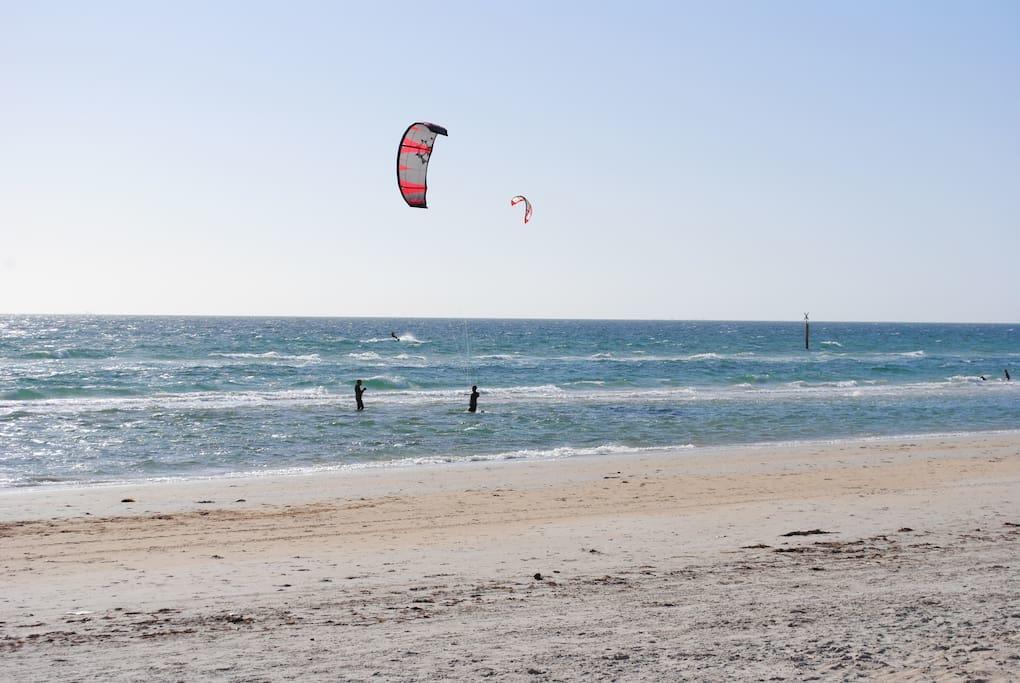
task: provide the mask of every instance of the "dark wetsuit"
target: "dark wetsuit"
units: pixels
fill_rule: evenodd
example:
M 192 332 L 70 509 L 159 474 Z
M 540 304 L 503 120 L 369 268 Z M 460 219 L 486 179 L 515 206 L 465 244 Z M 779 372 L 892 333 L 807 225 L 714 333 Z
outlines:
M 1004 369 L 1004 374 L 1006 381 L 1010 381 L 1011 379 L 1010 372 L 1009 374 L 1008 369 Z
M 472 413 L 477 412 L 477 406 L 478 398 L 480 394 L 477 390 L 471 392 L 468 411 Z
M 364 410 L 364 406 L 362 396 L 365 391 L 365 387 L 356 383 L 355 388 L 355 393 L 357 409 L 359 411 Z

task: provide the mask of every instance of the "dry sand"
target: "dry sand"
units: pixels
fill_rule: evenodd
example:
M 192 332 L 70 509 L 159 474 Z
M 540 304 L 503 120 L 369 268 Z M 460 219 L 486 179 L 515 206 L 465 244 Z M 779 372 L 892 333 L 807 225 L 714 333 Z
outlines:
M 465 465 L 0 493 L 0 680 L 480 680 L 789 680 L 878 678 L 888 680 L 1017 680 L 1020 671 L 1020 434 L 996 434 L 688 451 L 552 461 Z M 788 532 L 814 530 L 830 533 L 790 536 Z

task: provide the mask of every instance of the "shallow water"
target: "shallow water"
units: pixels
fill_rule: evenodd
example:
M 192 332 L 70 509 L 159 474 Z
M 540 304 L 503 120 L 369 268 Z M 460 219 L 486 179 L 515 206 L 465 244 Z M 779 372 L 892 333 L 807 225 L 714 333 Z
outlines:
M 1003 368 L 1020 368 L 1020 325 L 812 323 L 813 350 L 803 350 L 803 323 L 720 322 L 324 319 L 0 316 L 0 486 L 98 481 L 470 458 L 552 457 L 668 446 L 695 446 L 896 434 L 1014 429 L 1020 426 L 1020 381 L 1004 382 Z M 353 381 L 361 377 L 368 386 L 365 412 L 354 412 Z M 468 387 L 479 384 L 483 414 L 466 414 Z

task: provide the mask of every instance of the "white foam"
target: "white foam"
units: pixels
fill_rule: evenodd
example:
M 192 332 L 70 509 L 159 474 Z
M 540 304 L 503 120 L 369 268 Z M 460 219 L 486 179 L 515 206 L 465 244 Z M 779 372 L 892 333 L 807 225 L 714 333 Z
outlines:
M 394 385 L 406 384 L 406 379 L 402 377 L 394 375 L 374 375 L 364 380 L 367 382 L 382 382 Z
M 588 447 L 557 447 L 549 449 L 522 449 L 489 454 L 477 454 L 469 456 L 459 456 L 439 455 L 352 464 L 330 469 L 365 469 L 444 464 L 463 462 L 482 462 L 520 460 L 553 460 L 577 457 L 647 453 L 695 449 L 694 443 L 667 446 L 634 447 L 611 443 Z
M 321 357 L 316 353 L 300 355 L 295 355 L 285 354 L 275 351 L 260 353 L 227 353 L 213 352 L 208 355 L 211 357 L 217 357 L 233 359 L 283 361 L 292 361 L 315 362 L 320 361 Z
M 567 391 L 556 385 L 550 384 L 544 385 L 528 386 L 493 387 L 484 391 L 485 395 L 502 396 L 525 396 L 529 398 L 554 396 L 559 397 L 566 395 Z
M 410 333 L 399 334 L 396 340 L 393 336 L 377 337 L 359 340 L 362 343 L 378 343 L 399 341 L 400 342 L 415 344 L 424 344 L 429 342 L 426 340 L 420 340 Z
M 821 400 L 863 396 L 870 397 L 902 397 L 951 394 L 966 396 L 989 391 L 1020 392 L 1020 381 L 981 381 L 972 377 L 955 375 L 944 380 L 891 385 L 877 381 L 860 386 L 853 380 L 812 383 L 797 381 L 777 386 L 757 386 L 745 384 L 724 387 L 710 386 L 604 388 L 599 387 L 567 389 L 553 384 L 481 388 L 486 400 L 498 404 L 531 403 L 560 404 L 564 402 L 609 403 L 629 402 L 646 403 L 782 400 Z M 342 405 L 349 402 L 348 385 L 344 382 L 331 391 L 322 386 L 310 389 L 270 391 L 216 391 L 160 394 L 144 397 L 87 397 L 36 399 L 16 399 L 0 401 L 0 417 L 61 414 L 115 410 L 130 411 L 156 410 L 161 411 L 213 410 L 252 407 L 309 407 Z M 406 389 L 407 379 L 397 375 L 377 374 L 367 380 L 387 383 L 394 388 L 377 389 L 375 394 L 381 407 L 456 403 L 463 400 L 465 392 L 463 388 Z
M 858 382 L 855 380 L 829 381 L 815 382 L 810 382 L 802 380 L 787 382 L 785 386 L 799 388 L 824 388 L 828 387 L 837 388 L 849 388 L 858 386 Z

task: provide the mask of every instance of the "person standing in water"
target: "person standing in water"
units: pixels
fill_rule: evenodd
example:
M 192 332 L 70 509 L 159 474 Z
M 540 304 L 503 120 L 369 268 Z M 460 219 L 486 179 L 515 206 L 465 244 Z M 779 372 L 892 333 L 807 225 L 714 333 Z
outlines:
M 470 395 L 468 412 L 473 413 L 477 412 L 477 406 L 478 398 L 480 394 L 477 389 L 477 385 L 473 385 L 471 388 L 471 393 Z
M 1011 377 L 1009 372 L 1008 369 L 1004 369 L 1004 376 L 1006 381 L 1011 381 Z
M 361 379 L 357 379 L 355 386 L 355 395 L 356 401 L 357 411 L 361 411 L 364 410 L 363 395 L 366 389 L 363 385 Z

